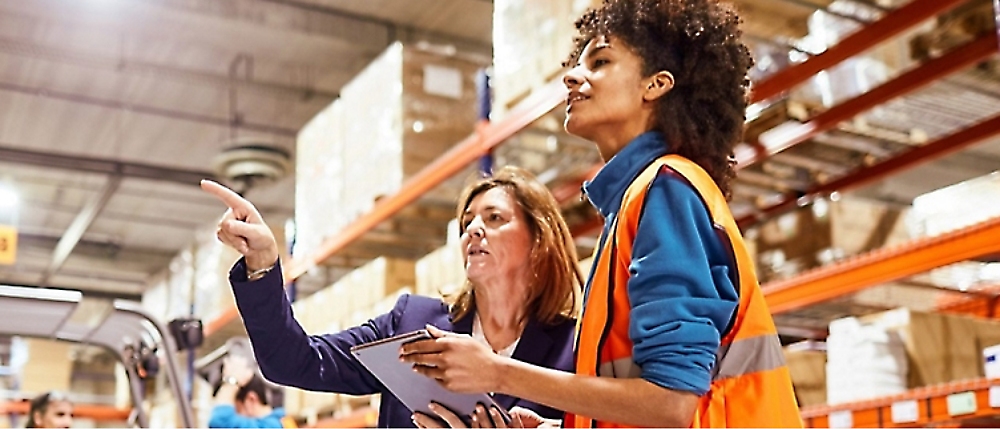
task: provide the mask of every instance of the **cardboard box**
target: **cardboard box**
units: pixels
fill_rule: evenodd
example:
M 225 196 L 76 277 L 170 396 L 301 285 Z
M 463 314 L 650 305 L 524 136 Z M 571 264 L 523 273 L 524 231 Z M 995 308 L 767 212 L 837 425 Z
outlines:
M 863 321 L 857 318 L 845 318 L 831 322 L 827 340 L 826 382 L 827 401 L 830 405 L 892 395 L 904 392 L 908 389 L 907 378 L 909 371 L 909 362 L 906 347 L 899 332 L 882 325 Z
M 573 50 L 573 38 L 576 33 L 574 23 L 587 9 L 601 2 L 594 0 L 554 0 L 544 1 L 522 0 L 496 0 L 494 4 L 493 38 L 494 46 L 494 74 L 492 82 L 494 97 L 494 119 L 502 117 L 505 112 L 522 100 L 533 90 L 552 80 L 560 77 L 564 70 L 561 64 Z
M 913 208 L 907 220 L 911 233 L 915 236 L 934 236 L 975 224 L 1000 215 L 1000 198 L 994 198 L 1000 194 L 1000 172 L 995 172 L 990 174 L 933 191 L 917 197 L 913 202 Z M 995 196 L 990 198 L 984 196 Z
M 416 262 L 416 269 L 415 290 L 417 294 L 428 296 L 439 297 L 458 292 L 465 283 L 466 278 L 460 246 L 456 244 L 449 243 L 428 254 Z
M 784 354 L 791 376 L 796 396 L 800 407 L 827 403 L 826 362 L 826 351 L 814 350 L 790 350 L 786 348 Z
M 745 235 L 748 247 L 755 249 L 758 274 L 762 283 L 770 280 L 790 277 L 808 269 L 835 262 L 847 257 L 887 246 L 905 242 L 911 239 L 905 220 L 907 211 L 899 207 L 857 198 L 842 198 L 837 201 L 820 200 L 812 205 L 784 214 L 761 224 L 754 233 Z
M 485 64 L 455 55 L 446 55 L 394 43 L 341 90 L 341 97 L 313 118 L 300 132 L 297 139 L 296 164 L 296 224 L 299 232 L 296 253 L 305 254 L 313 252 L 325 238 L 334 235 L 359 216 L 370 211 L 377 199 L 397 192 L 404 182 L 474 131 L 477 122 L 475 81 L 477 73 Z M 443 185 L 429 192 L 423 199 L 452 202 L 459 190 Z
M 28 353 L 28 360 L 21 369 L 20 384 L 20 391 L 35 394 L 40 394 L 52 390 L 56 390 L 65 392 L 69 391 L 73 366 L 71 355 L 72 344 L 67 342 L 32 338 L 24 339 Z
M 381 313 L 376 311 L 383 308 L 385 303 L 391 300 L 390 308 L 400 293 L 412 291 L 415 283 L 415 262 L 403 259 L 380 257 L 352 271 L 336 282 L 293 304 L 296 318 L 308 333 L 315 334 L 334 332 L 360 324 Z
M 967 379 L 980 378 L 985 376 L 983 361 L 983 348 L 991 345 L 1000 344 L 1000 322 L 957 315 L 918 312 L 902 308 L 858 318 L 863 323 L 883 327 L 892 332 L 897 332 L 902 339 L 907 355 L 909 369 L 907 379 L 908 388 L 913 388 Z M 831 336 L 834 335 L 836 321 L 831 325 Z

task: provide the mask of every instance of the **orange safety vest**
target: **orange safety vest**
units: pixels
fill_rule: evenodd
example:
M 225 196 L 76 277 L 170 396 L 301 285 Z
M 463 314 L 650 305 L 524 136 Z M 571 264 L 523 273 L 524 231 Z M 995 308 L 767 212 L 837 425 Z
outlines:
M 723 337 L 716 358 L 710 390 L 700 398 L 693 420 L 692 427 L 802 427 L 802 421 L 774 323 L 758 284 L 753 265 L 725 198 L 709 175 L 698 165 L 678 155 L 666 155 L 656 160 L 631 183 L 624 196 L 621 208 L 612 225 L 602 251 L 595 249 L 595 255 L 601 255 L 595 262 L 586 303 L 578 331 L 576 372 L 583 375 L 625 378 L 639 376 L 639 369 L 632 360 L 633 346 L 628 333 L 631 308 L 627 289 L 633 240 L 646 193 L 654 178 L 666 167 L 692 183 L 706 205 L 714 224 L 728 235 L 738 272 L 739 304 L 731 330 Z M 567 414 L 565 427 L 620 427 L 614 423 L 594 420 L 580 415 Z

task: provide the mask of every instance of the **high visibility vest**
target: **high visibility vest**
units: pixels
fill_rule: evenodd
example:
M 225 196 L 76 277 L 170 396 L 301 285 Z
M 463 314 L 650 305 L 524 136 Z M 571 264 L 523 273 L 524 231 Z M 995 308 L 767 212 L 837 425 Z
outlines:
M 752 262 L 724 196 L 707 173 L 698 165 L 678 155 L 666 155 L 656 160 L 639 175 L 626 190 L 620 210 L 603 240 L 603 250 L 595 249 L 595 262 L 583 315 L 579 324 L 576 372 L 583 375 L 625 378 L 639 376 L 639 369 L 632 360 L 633 346 L 628 332 L 631 306 L 628 296 L 629 267 L 637 222 L 619 222 L 618 219 L 639 219 L 645 195 L 658 174 L 677 174 L 692 184 L 705 204 L 716 228 L 724 230 L 730 244 L 738 276 L 739 305 L 730 331 L 725 334 L 717 351 L 710 390 L 700 397 L 691 427 L 802 427 L 802 421 L 774 323 L 760 290 Z M 619 427 L 614 423 L 594 420 L 585 416 L 566 414 L 566 427 Z

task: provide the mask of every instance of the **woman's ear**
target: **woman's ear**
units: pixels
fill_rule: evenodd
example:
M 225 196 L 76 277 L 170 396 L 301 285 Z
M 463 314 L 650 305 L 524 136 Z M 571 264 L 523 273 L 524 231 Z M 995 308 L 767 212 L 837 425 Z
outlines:
M 646 89 L 643 96 L 644 101 L 654 101 L 666 94 L 673 88 L 675 83 L 674 76 L 669 71 L 661 70 L 648 78 Z

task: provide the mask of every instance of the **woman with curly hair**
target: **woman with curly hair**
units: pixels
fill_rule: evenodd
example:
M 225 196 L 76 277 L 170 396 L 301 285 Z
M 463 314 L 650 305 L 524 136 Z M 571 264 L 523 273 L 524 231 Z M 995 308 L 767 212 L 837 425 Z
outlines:
M 402 354 L 420 372 L 435 378 L 451 390 L 503 392 L 567 411 L 565 426 L 752 427 L 794 427 L 802 424 L 773 320 L 761 294 L 752 263 L 726 202 L 734 174 L 733 147 L 742 137 L 752 58 L 741 40 L 740 19 L 730 6 L 711 0 L 606 0 L 599 9 L 589 11 L 576 22 L 580 34 L 564 82 L 569 91 L 565 127 L 569 133 L 594 141 L 607 165 L 584 188 L 587 197 L 606 220 L 588 282 L 583 315 L 578 331 L 576 374 L 568 374 L 503 359 L 458 336 L 437 332 L 438 338 L 404 346 Z M 477 412 L 476 425 L 490 426 L 498 420 Z M 440 417 L 453 422 L 455 417 L 443 410 Z M 516 411 L 526 421 L 541 422 Z

